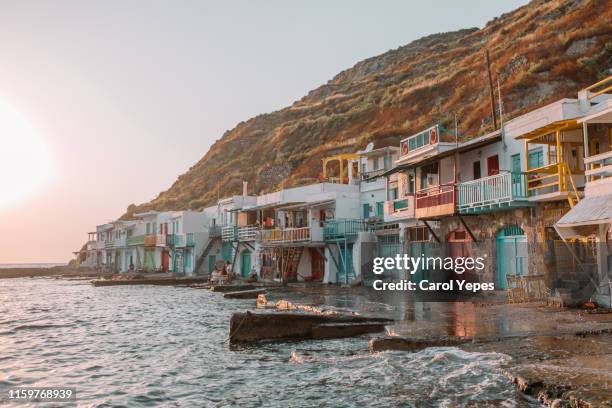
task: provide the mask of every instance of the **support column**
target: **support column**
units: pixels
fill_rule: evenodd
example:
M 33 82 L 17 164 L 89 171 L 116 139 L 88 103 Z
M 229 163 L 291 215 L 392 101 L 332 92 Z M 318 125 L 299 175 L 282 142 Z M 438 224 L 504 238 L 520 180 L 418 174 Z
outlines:
M 586 122 L 583 122 L 583 140 L 584 148 L 583 146 L 584 154 L 584 158 L 586 159 L 590 156 L 588 138 L 588 126 Z M 587 171 L 589 166 L 588 165 L 585 160 L 584 164 L 584 168 L 585 172 Z M 586 176 L 586 181 L 587 183 L 592 180 L 590 180 L 590 176 Z
M 566 191 L 566 184 L 563 176 L 562 167 L 561 148 L 561 144 L 560 140 L 561 136 L 561 132 L 558 128 L 555 133 L 556 141 L 556 148 L 557 168 L 559 183 L 559 191 Z

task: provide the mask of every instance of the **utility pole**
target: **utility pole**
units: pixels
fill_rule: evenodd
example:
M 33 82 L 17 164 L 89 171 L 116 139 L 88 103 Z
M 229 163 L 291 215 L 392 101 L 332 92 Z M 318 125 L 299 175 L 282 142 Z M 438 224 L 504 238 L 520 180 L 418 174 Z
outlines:
M 490 61 L 488 49 L 485 49 L 485 59 L 487 71 L 489 86 L 491 105 L 492 118 L 494 127 L 494 129 L 497 129 L 497 121 L 496 117 L 495 108 L 494 94 L 492 77 L 491 72 Z

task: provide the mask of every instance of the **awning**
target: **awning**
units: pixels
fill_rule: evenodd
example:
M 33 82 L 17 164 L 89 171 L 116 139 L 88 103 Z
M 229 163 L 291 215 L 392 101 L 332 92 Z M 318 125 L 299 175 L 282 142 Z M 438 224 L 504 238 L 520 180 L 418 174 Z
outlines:
M 598 234 L 599 225 L 603 224 L 612 223 L 612 194 L 606 194 L 606 195 L 587 197 L 581 200 L 566 214 L 555 224 L 555 228 L 560 236 L 564 239 L 593 236 Z
M 304 202 L 296 204 L 290 205 L 284 205 L 278 209 L 287 210 L 306 208 L 321 207 L 330 205 L 335 203 L 335 199 L 327 199 L 325 200 L 321 200 L 308 202 Z

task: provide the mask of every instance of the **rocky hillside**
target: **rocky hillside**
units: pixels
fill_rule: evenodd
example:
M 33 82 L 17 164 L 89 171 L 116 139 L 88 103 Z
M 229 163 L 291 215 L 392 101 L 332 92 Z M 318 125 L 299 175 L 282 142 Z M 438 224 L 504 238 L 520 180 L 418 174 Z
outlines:
M 473 28 L 427 36 L 399 48 L 357 63 L 290 106 L 275 112 L 254 117 L 226 132 L 188 172 L 180 176 L 171 187 L 149 203 L 129 206 L 126 217 L 135 212 L 151 209 L 168 210 L 188 208 L 197 209 L 214 203 L 217 198 L 241 192 L 242 180 L 249 180 L 249 194 L 271 191 L 279 188 L 314 182 L 320 172 L 321 158 L 334 153 L 362 148 L 371 140 L 378 146 L 398 145 L 400 138 L 435 123 L 440 123 L 450 128 L 454 127 L 454 116 L 458 118 L 461 138 L 469 138 L 492 130 L 490 101 L 483 50 L 489 50 L 494 81 L 500 80 L 506 120 L 562 97 L 575 97 L 577 90 L 605 76 L 612 66 L 612 9 L 609 0 L 537 1 L 494 19 L 481 29 Z

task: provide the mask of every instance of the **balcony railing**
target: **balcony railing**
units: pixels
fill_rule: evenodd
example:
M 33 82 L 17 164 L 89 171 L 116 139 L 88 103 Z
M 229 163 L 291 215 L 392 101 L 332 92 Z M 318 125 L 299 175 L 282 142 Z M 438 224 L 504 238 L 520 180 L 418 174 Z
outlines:
M 439 185 L 420 190 L 416 193 L 415 204 L 415 218 L 427 218 L 445 215 L 451 215 L 455 213 L 456 193 L 456 187 L 454 183 L 449 183 L 447 184 Z
M 106 240 L 104 245 L 106 249 L 118 248 L 125 247 L 126 245 L 126 239 L 127 238 L 123 237 L 122 238 L 118 238 L 107 241 Z
M 221 236 L 223 241 L 236 241 L 238 237 L 237 231 L 239 227 L 233 226 L 224 226 L 226 227 L 222 227 L 221 234 Z
M 260 238 L 262 242 L 267 243 L 289 243 L 311 241 L 311 227 L 303 227 L 301 228 L 293 228 L 262 230 L 260 232 Z
M 165 246 L 166 244 L 166 235 L 160 234 L 156 235 L 146 235 L 144 239 L 144 245 L 147 246 Z
M 469 212 L 485 208 L 494 209 L 504 206 L 511 205 L 517 200 L 526 201 L 527 195 L 527 188 L 526 177 L 525 173 L 505 172 L 507 171 L 494 175 L 458 184 L 458 209 L 462 212 Z
M 352 219 L 338 219 L 325 222 L 323 235 L 325 240 L 330 240 L 346 238 L 353 238 L 360 232 L 367 231 L 367 224 L 364 220 Z
M 169 234 L 167 237 L 167 244 L 174 247 L 179 247 L 194 246 L 195 242 L 194 233 L 186 233 L 184 234 Z
M 586 158 L 584 161 L 587 166 L 587 169 L 585 173 L 588 181 L 595 181 L 603 178 L 612 177 L 612 150 L 607 152 L 606 152 Z
M 129 246 L 144 245 L 145 239 L 145 235 L 135 235 L 137 236 L 132 236 L 127 238 L 127 245 Z
M 209 229 L 209 237 L 212 238 L 217 238 L 221 237 L 222 233 L 222 227 L 217 225 L 213 226 L 210 226 Z
M 259 227 L 256 225 L 248 225 L 250 226 L 246 226 L 238 227 L 238 240 L 241 241 L 251 241 L 255 240 L 258 236 L 259 232 Z
M 443 184 L 420 190 L 416 194 L 416 209 L 419 209 L 455 203 L 456 187 L 453 183 Z

